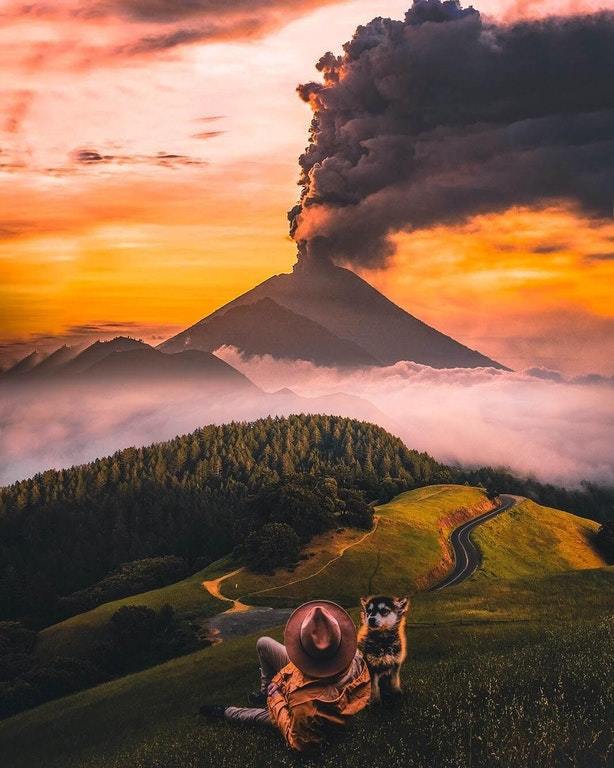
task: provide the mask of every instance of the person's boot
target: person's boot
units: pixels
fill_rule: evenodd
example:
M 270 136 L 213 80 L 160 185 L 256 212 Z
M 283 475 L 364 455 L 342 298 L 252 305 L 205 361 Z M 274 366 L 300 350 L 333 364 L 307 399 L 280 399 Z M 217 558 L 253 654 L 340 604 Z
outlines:
M 263 691 L 253 691 L 248 694 L 248 701 L 251 707 L 259 707 L 264 708 L 267 704 L 267 694 Z
M 203 717 L 208 720 L 213 720 L 224 719 L 224 714 L 226 709 L 226 705 L 212 704 L 205 704 L 200 707 L 199 714 Z

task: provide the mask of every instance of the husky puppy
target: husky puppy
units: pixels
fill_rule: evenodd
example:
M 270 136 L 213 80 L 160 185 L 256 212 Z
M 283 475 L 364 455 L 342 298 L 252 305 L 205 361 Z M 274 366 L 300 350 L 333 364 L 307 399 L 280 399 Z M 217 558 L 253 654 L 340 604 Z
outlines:
M 361 598 L 361 626 L 358 632 L 358 645 L 367 663 L 371 676 L 372 693 L 371 701 L 380 701 L 383 693 L 385 699 L 401 694 L 400 669 L 406 655 L 405 621 L 410 602 L 408 597 L 371 596 Z

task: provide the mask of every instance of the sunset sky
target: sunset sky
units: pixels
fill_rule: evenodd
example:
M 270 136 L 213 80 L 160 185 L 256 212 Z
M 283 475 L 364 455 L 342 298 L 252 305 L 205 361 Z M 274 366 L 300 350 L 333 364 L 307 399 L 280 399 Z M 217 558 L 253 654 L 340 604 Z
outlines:
M 295 94 L 296 85 L 317 76 L 313 65 L 327 49 L 338 53 L 357 25 L 377 15 L 402 17 L 410 0 L 331 2 L 324 0 L 52 0 L 0 0 L 0 357 L 5 363 L 31 350 L 127 332 L 150 341 L 162 340 L 274 273 L 291 270 L 297 249 L 289 237 L 286 213 L 297 199 L 298 158 L 306 143 L 311 110 Z M 456 226 L 441 226 L 397 235 L 398 252 L 387 268 L 361 274 L 412 314 L 514 369 L 541 366 L 574 374 L 596 372 L 614 376 L 614 221 L 593 218 L 565 201 L 477 217 Z M 475 8 L 504 20 L 556 11 L 567 13 L 614 6 L 614 2 L 551 2 L 476 0 Z

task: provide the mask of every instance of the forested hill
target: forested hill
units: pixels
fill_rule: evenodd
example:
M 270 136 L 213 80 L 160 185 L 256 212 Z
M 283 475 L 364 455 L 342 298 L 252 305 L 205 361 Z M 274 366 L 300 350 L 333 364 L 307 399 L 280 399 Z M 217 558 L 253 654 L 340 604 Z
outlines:
M 443 466 L 428 455 L 407 448 L 401 441 L 378 426 L 342 417 L 319 415 L 300 415 L 287 418 L 268 418 L 253 422 L 204 427 L 190 434 L 144 448 L 129 448 L 82 466 L 60 471 L 50 470 L 0 490 L 0 619 L 24 618 L 38 627 L 62 618 L 66 606 L 75 600 L 59 599 L 89 587 L 115 571 L 122 564 L 148 558 L 171 555 L 182 558 L 193 572 L 233 550 L 242 561 L 257 566 L 254 553 L 288 548 L 288 556 L 317 533 L 341 525 L 368 526 L 373 513 L 365 503 L 377 499 L 387 501 L 399 492 L 428 484 L 452 482 L 483 486 L 492 493 L 509 492 L 527 496 L 541 503 L 599 520 L 609 518 L 614 507 L 614 490 L 592 486 L 570 491 L 488 468 L 465 470 Z
M 89 464 L 60 471 L 48 471 L 0 490 L 0 618 L 29 616 L 41 623 L 53 616 L 57 598 L 93 584 L 122 563 L 152 556 L 179 555 L 197 568 L 227 553 L 245 539 L 246 502 L 260 489 L 295 475 L 335 477 L 338 487 L 363 491 L 367 501 L 420 485 L 452 480 L 452 472 L 425 454 L 407 449 L 401 441 L 375 425 L 340 417 L 303 415 L 208 427 L 170 441 L 143 448 L 129 448 Z M 333 504 L 345 504 L 335 495 Z

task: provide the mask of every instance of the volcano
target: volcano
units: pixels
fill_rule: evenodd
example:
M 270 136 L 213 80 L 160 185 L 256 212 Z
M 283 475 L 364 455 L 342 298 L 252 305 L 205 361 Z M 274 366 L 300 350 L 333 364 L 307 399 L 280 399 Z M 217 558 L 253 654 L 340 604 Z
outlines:
M 299 261 L 292 272 L 273 276 L 160 345 L 163 352 L 176 352 L 188 349 L 214 350 L 223 345 L 233 345 L 248 355 L 268 354 L 279 358 L 309 360 L 322 365 L 352 366 L 365 365 L 390 365 L 402 360 L 415 362 L 435 368 L 466 368 L 489 367 L 505 369 L 503 365 L 468 347 L 421 321 L 395 304 L 352 271 L 330 264 L 313 264 Z
M 269 297 L 255 298 L 253 303 L 227 305 L 224 311 L 218 311 L 182 334 L 177 343 L 162 345 L 164 352 L 176 352 L 191 348 L 195 348 L 212 352 L 224 345 L 232 345 L 251 355 L 269 354 L 278 359 L 303 359 L 322 365 L 354 367 L 377 364 L 377 360 L 354 342 L 339 337 L 323 326 L 304 315 L 296 313 Z

